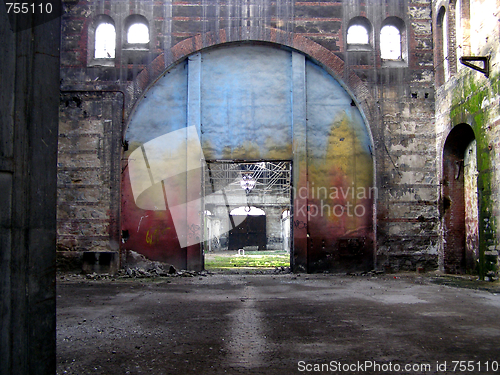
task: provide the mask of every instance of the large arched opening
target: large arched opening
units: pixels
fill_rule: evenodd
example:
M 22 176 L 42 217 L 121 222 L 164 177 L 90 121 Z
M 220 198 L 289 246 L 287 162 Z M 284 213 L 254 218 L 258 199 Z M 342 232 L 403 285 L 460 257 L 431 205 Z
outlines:
M 232 231 L 238 224 L 232 222 L 230 212 L 235 208 L 256 203 L 260 207 L 269 207 L 276 216 L 276 231 L 281 231 L 280 214 L 288 209 L 291 213 L 289 241 L 283 233 L 266 233 L 265 246 L 290 246 L 292 268 L 297 271 L 345 270 L 372 270 L 374 257 L 374 203 L 375 199 L 373 149 L 370 132 L 354 100 L 338 81 L 325 70 L 303 54 L 279 45 L 243 43 L 215 47 L 193 54 L 165 72 L 147 91 L 131 115 L 125 138 L 129 145 L 122 181 L 122 228 L 129 236 L 121 248 L 137 251 L 152 259 L 168 262 L 180 268 L 203 269 L 203 247 L 207 243 L 204 212 L 226 214 L 227 218 L 220 218 L 219 231 Z M 241 170 L 218 180 L 214 177 L 212 167 L 233 164 L 256 166 L 251 170 Z M 263 180 L 259 165 L 266 165 L 267 180 Z M 247 188 L 252 180 L 261 188 Z

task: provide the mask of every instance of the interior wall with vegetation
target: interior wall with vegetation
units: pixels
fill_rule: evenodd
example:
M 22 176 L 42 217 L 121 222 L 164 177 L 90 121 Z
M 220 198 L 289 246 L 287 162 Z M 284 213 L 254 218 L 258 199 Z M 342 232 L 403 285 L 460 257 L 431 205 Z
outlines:
M 476 139 L 477 155 L 477 168 L 479 255 L 475 267 L 469 271 L 478 273 L 483 276 L 496 272 L 498 261 L 498 246 L 500 213 L 499 209 L 500 191 L 500 177 L 498 171 L 500 148 L 500 109 L 499 102 L 500 78 L 498 49 L 499 41 L 499 28 L 497 16 L 498 8 L 496 1 L 470 1 L 470 40 L 471 56 L 489 57 L 489 75 L 457 62 L 457 72 L 438 88 L 436 98 L 436 113 L 437 153 L 442 157 L 443 145 L 452 128 L 460 124 L 467 124 L 472 127 Z M 484 67 L 482 62 L 476 62 L 480 70 Z

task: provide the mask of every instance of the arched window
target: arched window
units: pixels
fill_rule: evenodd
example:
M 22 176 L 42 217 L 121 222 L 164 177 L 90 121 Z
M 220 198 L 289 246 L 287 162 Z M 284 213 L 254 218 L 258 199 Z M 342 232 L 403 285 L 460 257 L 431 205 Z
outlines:
M 455 52 L 457 59 L 457 68 L 459 68 L 459 58 L 463 56 L 463 52 L 462 48 L 463 40 L 462 17 L 462 0 L 457 0 L 455 10 L 455 27 L 456 45 L 455 43 L 456 52 Z
M 447 11 L 446 13 L 444 6 L 440 12 L 441 27 L 442 55 L 442 60 L 444 71 L 445 78 L 449 78 L 449 42 L 448 37 L 449 33 L 448 29 L 449 25 Z
M 404 21 L 397 17 L 392 16 L 385 19 L 380 30 L 380 56 L 386 66 L 400 66 L 402 62 L 407 67 L 408 52 L 406 27 Z
M 127 35 L 127 42 L 131 44 L 140 44 L 138 43 L 144 44 L 149 42 L 149 31 L 148 26 L 142 23 L 134 23 L 128 28 Z
M 368 44 L 369 42 L 369 35 L 368 31 L 365 26 L 359 25 L 360 24 L 355 24 L 350 26 L 347 32 L 347 43 L 350 44 Z
M 449 78 L 449 74 L 448 39 L 448 20 L 447 13 L 445 7 L 441 7 L 438 13 L 437 20 L 437 31 L 436 35 L 437 41 L 436 46 L 438 50 L 437 53 L 438 59 L 437 63 L 438 81 L 439 84 L 443 84 L 446 79 Z
M 347 29 L 346 38 L 347 48 L 350 50 L 371 50 L 372 38 L 372 28 L 369 20 L 364 17 L 353 17 L 349 22 L 349 25 Z
M 253 206 L 242 206 L 232 210 L 229 215 L 243 215 L 260 216 L 264 216 L 267 214 L 263 210 Z
M 94 57 L 97 59 L 102 58 L 106 59 L 110 59 L 115 58 L 116 36 L 116 33 L 114 25 L 110 23 L 106 22 L 101 22 L 95 30 L 95 50 Z
M 148 44 L 150 41 L 150 34 L 149 25 L 147 20 L 144 16 L 135 14 L 128 16 L 125 20 L 124 25 L 125 25 L 123 38 L 126 42 L 125 43 L 125 48 L 130 49 L 141 49 L 148 48 Z
M 400 60 L 402 57 L 401 39 L 401 35 L 400 31 L 396 26 L 392 25 L 387 25 L 382 27 L 380 35 L 380 44 L 381 58 L 389 60 Z

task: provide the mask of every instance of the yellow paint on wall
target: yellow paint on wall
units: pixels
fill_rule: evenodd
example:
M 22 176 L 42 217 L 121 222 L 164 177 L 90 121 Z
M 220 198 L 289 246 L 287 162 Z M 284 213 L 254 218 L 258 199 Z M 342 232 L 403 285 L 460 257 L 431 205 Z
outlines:
M 371 203 L 374 192 L 371 188 L 373 183 L 373 164 L 371 155 L 367 152 L 361 141 L 356 135 L 355 130 L 345 114 L 340 121 L 331 124 L 325 156 L 321 159 L 309 159 L 308 172 L 308 180 L 311 200 L 315 202 L 320 207 L 330 207 L 332 214 L 320 215 L 325 221 L 337 226 L 342 226 L 342 231 L 346 232 L 355 231 L 361 226 L 367 225 L 367 216 L 371 221 Z M 351 205 L 351 216 L 345 211 L 344 215 L 339 215 L 342 206 L 346 210 L 347 205 Z M 364 206 L 358 208 L 358 213 L 365 213 L 365 215 L 356 215 L 352 210 L 359 205 Z M 335 208 L 337 214 L 332 213 Z

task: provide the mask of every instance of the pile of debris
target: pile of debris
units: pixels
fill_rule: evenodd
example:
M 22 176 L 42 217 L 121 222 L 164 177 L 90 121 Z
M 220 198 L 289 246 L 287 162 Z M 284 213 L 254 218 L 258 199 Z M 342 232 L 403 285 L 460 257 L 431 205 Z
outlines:
M 274 272 L 276 274 L 286 274 L 291 273 L 290 267 L 287 267 L 282 266 L 278 267 L 275 267 Z
M 122 269 L 118 270 L 117 276 L 120 277 L 141 278 L 162 277 L 183 277 L 206 276 L 209 272 L 203 271 L 200 272 L 183 270 L 178 271 L 173 265 L 157 261 L 151 261 L 139 253 L 129 250 L 127 254 L 125 263 Z
M 170 266 L 167 272 L 163 267 L 159 267 L 147 268 L 147 269 L 140 267 L 127 267 L 118 271 L 117 277 L 144 278 L 159 277 L 186 277 L 203 276 L 207 276 L 209 272 L 203 271 L 198 272 L 196 271 L 182 270 L 178 271 L 172 266 Z
M 84 267 L 63 267 L 58 268 L 57 276 L 59 280 L 72 281 L 76 281 L 84 279 L 91 280 L 112 280 L 126 278 L 144 278 L 167 277 L 184 277 L 207 276 L 212 273 L 204 270 L 199 272 L 187 270 L 178 270 L 172 265 L 167 263 L 156 261 L 151 261 L 139 253 L 128 250 L 121 269 L 114 272 L 100 272 L 86 270 Z M 80 259 L 80 265 L 82 264 L 81 259 L 81 254 L 75 253 L 72 258 Z

